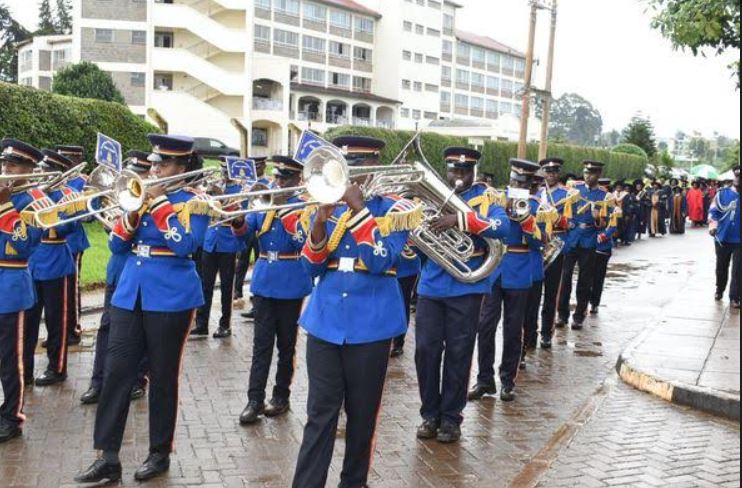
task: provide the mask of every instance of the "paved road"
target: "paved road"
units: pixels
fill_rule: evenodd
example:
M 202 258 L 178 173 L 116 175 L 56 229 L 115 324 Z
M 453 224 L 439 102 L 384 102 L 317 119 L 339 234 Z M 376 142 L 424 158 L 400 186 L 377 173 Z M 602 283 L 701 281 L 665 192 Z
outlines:
M 655 402 L 641 393 L 611 383 L 615 375 L 612 368 L 621 349 L 650 323 L 659 319 L 663 308 L 693 277 L 697 266 L 712 266 L 713 250 L 710 240 L 698 231 L 685 236 L 646 241 L 619 251 L 610 272 L 605 309 L 580 333 L 561 331 L 553 351 L 538 351 L 529 358 L 528 370 L 519 377 L 520 396 L 516 404 L 506 405 L 490 400 L 467 407 L 463 443 L 450 447 L 415 440 L 419 403 L 413 360 L 414 338 L 405 357 L 392 363 L 387 384 L 371 481 L 373 487 L 503 487 L 514 482 L 529 484 L 583 486 L 560 475 L 586 453 L 600 452 L 604 460 L 618 456 L 617 445 L 625 452 L 636 438 L 635 456 L 654 438 L 643 431 L 636 415 L 621 412 L 636 403 L 635 411 L 651 422 L 654 417 L 638 405 L 649 402 L 669 420 L 664 424 L 654 424 L 659 433 L 672 428 L 663 438 L 666 456 L 687 447 L 678 427 L 702 425 L 719 432 L 712 445 L 724 447 L 727 438 L 739 439 L 739 428 Z M 236 421 L 246 399 L 247 374 L 251 357 L 252 325 L 237 323 L 235 337 L 226 342 L 202 341 L 189 343 L 182 379 L 180 416 L 176 439 L 176 452 L 170 476 L 147 486 L 289 487 L 305 421 L 306 374 L 304 366 L 304 339 L 300 339 L 292 414 L 279 420 L 264 422 L 253 428 L 241 428 Z M 86 390 L 92 359 L 90 351 L 71 356 L 69 381 L 63 387 L 30 391 L 26 409 L 29 419 L 24 439 L 0 447 L 0 484 L 4 486 L 60 486 L 69 482 L 75 473 L 93 460 L 92 431 L 95 409 L 79 406 L 78 397 Z M 147 402 L 138 402 L 132 408 L 122 456 L 125 470 L 124 486 L 136 486 L 130 477 L 147 452 Z M 328 487 L 336 485 L 343 448 L 341 431 Z M 687 454 L 688 462 L 705 463 L 704 456 Z M 600 435 L 623 441 L 594 444 Z M 656 464 L 672 458 L 653 453 Z M 607 483 L 610 476 L 594 478 Z M 541 457 L 549 461 L 535 465 Z M 556 457 L 553 470 L 547 469 Z M 709 283 L 709 299 L 714 291 Z

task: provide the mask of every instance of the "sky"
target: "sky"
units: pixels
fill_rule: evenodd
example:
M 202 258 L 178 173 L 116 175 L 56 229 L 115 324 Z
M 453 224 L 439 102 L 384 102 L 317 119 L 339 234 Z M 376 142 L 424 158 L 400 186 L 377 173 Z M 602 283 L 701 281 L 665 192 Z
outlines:
M 740 138 L 740 98 L 727 65 L 740 56 L 738 52 L 723 56 L 695 57 L 689 52 L 674 51 L 669 41 L 651 28 L 645 0 L 559 0 L 559 8 L 553 88 L 555 96 L 572 92 L 585 97 L 599 109 L 604 119 L 604 131 L 621 130 L 638 111 L 652 119 L 659 137 L 672 137 L 678 129 L 688 133 L 698 131 L 709 137 L 715 132 L 734 138 Z M 529 15 L 528 0 L 457 0 L 465 6 L 458 12 L 458 28 L 490 36 L 522 51 L 526 49 Z M 536 57 L 542 60 L 534 81 L 538 88 L 543 86 L 550 19 L 549 12 L 543 11 L 539 14 L 539 27 L 536 38 Z M 36 0 L 4 0 L 18 20 L 29 29 L 36 28 L 38 13 Z

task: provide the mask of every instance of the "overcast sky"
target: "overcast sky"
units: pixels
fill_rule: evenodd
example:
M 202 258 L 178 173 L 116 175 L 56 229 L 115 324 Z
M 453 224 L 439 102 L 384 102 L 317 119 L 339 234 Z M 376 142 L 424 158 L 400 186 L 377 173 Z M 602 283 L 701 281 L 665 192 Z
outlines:
M 652 119 L 660 136 L 669 138 L 679 129 L 689 132 L 697 130 L 709 136 L 715 131 L 734 138 L 740 138 L 740 98 L 727 67 L 740 53 L 719 57 L 697 58 L 688 53 L 673 51 L 670 43 L 649 27 L 650 21 L 644 0 L 559 0 L 559 20 L 557 39 L 554 91 L 557 96 L 566 92 L 576 92 L 591 101 L 602 112 L 606 130 L 623 128 L 634 114 L 641 111 Z M 466 6 L 459 12 L 458 27 L 487 35 L 524 51 L 527 42 L 528 0 L 457 0 Z M 18 19 L 30 29 L 37 25 L 37 0 L 4 0 Z M 539 30 L 537 36 L 537 56 L 545 62 L 548 39 L 549 14 L 543 11 L 539 17 Z M 535 83 L 543 87 L 544 62 Z

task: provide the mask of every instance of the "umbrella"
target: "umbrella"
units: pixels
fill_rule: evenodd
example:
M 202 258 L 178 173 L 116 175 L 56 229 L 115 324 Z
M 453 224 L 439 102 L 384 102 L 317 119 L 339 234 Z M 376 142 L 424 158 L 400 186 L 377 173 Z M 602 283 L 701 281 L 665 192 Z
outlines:
M 701 178 L 709 180 L 719 180 L 719 174 L 716 168 L 710 165 L 704 165 L 706 164 L 696 166 L 691 169 L 691 175 L 695 178 Z

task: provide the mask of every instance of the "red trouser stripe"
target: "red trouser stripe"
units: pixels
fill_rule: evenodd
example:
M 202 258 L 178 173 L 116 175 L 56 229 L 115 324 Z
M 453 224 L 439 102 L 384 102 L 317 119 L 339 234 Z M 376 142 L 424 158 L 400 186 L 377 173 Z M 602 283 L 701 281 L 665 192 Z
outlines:
M 24 322 L 25 312 L 21 311 L 18 315 L 17 330 L 17 367 L 20 387 L 18 405 L 16 413 L 16 417 L 22 422 L 25 422 L 26 417 L 23 413 L 25 386 L 25 377 L 23 356 L 24 350 Z

